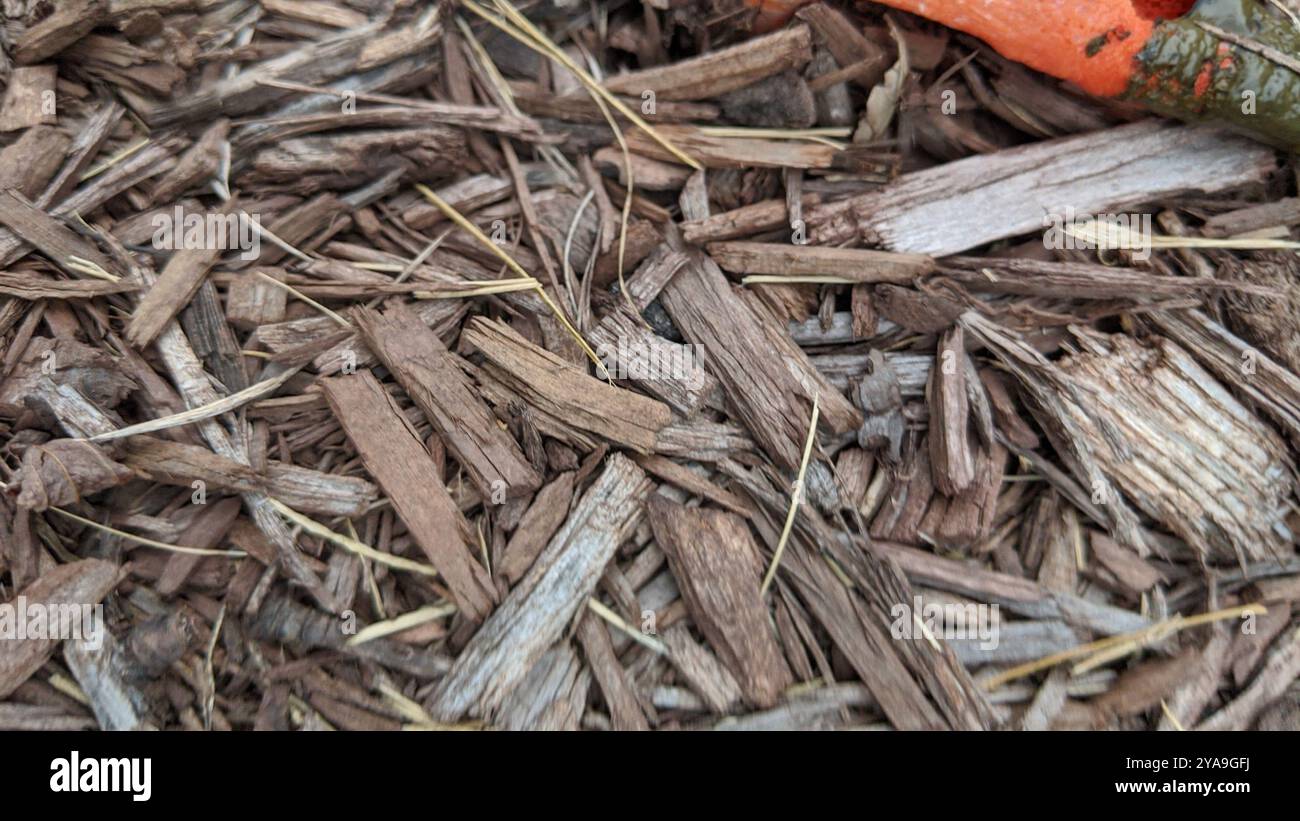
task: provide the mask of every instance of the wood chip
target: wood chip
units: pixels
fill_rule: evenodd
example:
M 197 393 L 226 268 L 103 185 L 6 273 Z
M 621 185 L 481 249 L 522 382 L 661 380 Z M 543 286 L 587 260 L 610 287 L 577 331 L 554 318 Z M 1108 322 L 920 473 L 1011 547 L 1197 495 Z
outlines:
M 758 587 L 764 571 L 761 557 L 742 519 L 720 511 L 704 512 L 692 510 L 656 495 L 650 502 L 650 521 L 658 540 L 665 551 L 695 621 L 737 679 L 747 700 L 759 708 L 772 707 L 793 679 L 771 631 Z
M 103 640 L 0 639 L 0 729 L 376 730 L 1019 729 L 1274 729 L 1300 726 L 1296 628 L 1300 410 L 1300 197 L 1276 150 L 1171 103 L 1089 96 L 933 19 L 935 3 L 788 3 L 688 0 L 511 5 L 318 0 L 220 3 L 191 0 L 10 0 L 0 37 L 0 483 L 0 635 L 21 599 L 104 604 Z M 1163 21 L 1263 63 L 1290 23 L 1279 14 L 1257 33 Z M 1137 248 L 1097 247 L 1075 228 L 1136 230 Z
M 1057 213 L 1067 204 L 1080 214 L 1100 214 L 1189 189 L 1210 193 L 1263 180 L 1273 170 L 1273 156 L 1260 145 L 1203 128 L 1178 126 L 1152 120 L 1091 134 L 1043 142 L 964 160 L 904 176 L 887 188 L 843 203 L 813 209 L 808 216 L 815 244 L 835 244 L 864 236 L 879 237 L 890 250 L 941 256 L 958 253 L 995 240 L 1043 229 L 1044 214 Z
M 383 312 L 360 309 L 354 317 L 368 346 L 391 371 L 441 435 L 443 442 L 469 474 L 483 496 L 498 501 L 526 494 L 538 488 L 542 480 L 526 460 L 519 446 L 502 427 L 474 391 L 470 382 L 445 346 L 411 311 L 400 303 L 394 302 Z
M 617 547 L 635 528 L 644 515 L 644 500 L 651 487 L 643 472 L 624 456 L 612 455 L 605 470 L 584 495 L 567 520 L 525 576 L 469 642 L 431 699 L 430 712 L 443 720 L 455 720 L 466 714 L 490 716 L 529 673 L 531 667 L 561 635 L 573 617 L 585 604 Z
M 488 357 L 487 371 L 540 411 L 573 426 L 644 453 L 654 452 L 656 433 L 670 422 L 671 414 L 667 406 L 597 380 L 582 370 L 526 340 L 507 326 L 477 317 L 467 325 L 463 339 Z
M 58 646 L 61 638 L 50 638 L 50 611 L 58 614 L 59 628 L 55 635 L 62 637 L 65 628 L 69 631 L 87 631 L 84 636 L 93 640 L 93 632 L 106 629 L 102 619 L 84 618 L 86 609 L 96 607 L 114 587 L 118 579 L 118 568 L 110 562 L 93 559 L 86 559 L 52 568 L 18 593 L 25 610 L 20 614 L 15 608 L 6 632 L 13 631 L 0 645 L 0 697 L 6 697 L 42 667 Z M 29 627 L 36 628 L 34 633 L 27 632 Z
M 474 558 L 470 548 L 474 541 L 468 524 L 458 510 L 427 451 L 405 417 L 373 376 L 366 372 L 322 381 L 322 388 L 332 410 L 365 463 L 369 473 L 374 476 L 432 565 L 443 575 L 460 610 L 472 620 L 482 620 L 497 602 L 496 592 L 485 569 Z

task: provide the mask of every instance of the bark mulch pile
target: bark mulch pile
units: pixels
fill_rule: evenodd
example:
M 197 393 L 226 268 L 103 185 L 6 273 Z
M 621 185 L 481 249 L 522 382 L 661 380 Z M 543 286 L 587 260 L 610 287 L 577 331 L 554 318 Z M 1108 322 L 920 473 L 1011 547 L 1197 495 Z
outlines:
M 1186 125 L 1085 95 L 1003 59 L 970 37 L 874 4 L 813 3 L 779 29 L 760 33 L 742 0 L 420 3 L 409 0 L 5 0 L 0 46 L 0 729 L 793 728 L 1006 729 L 1298 728 L 1300 644 L 1296 487 L 1300 416 L 1296 169 L 1289 154 L 1211 127 Z

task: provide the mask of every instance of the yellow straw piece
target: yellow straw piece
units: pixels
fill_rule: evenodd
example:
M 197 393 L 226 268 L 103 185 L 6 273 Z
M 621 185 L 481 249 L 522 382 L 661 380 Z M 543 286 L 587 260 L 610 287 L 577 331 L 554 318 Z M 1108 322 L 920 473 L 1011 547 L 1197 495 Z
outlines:
M 177 553 L 202 556 L 214 556 L 230 558 L 241 558 L 248 555 L 242 551 L 234 550 L 220 550 L 174 545 L 134 535 L 80 516 L 57 507 L 49 507 L 50 511 L 111 535 L 145 546 Z
M 267 501 L 283 516 L 301 527 L 307 532 L 363 557 L 387 566 L 428 576 L 438 576 L 438 571 L 431 566 L 379 551 L 361 542 L 339 534 L 290 508 L 274 498 L 268 497 Z
M 416 183 L 414 187 L 425 198 L 441 210 L 443 214 L 469 233 L 501 260 L 520 277 L 532 281 L 539 296 L 580 346 L 588 357 L 597 367 L 602 379 L 610 380 L 610 376 L 603 363 L 590 346 L 546 292 L 540 281 L 531 276 L 519 263 L 489 238 L 473 223 L 422 183 Z
M 1109 637 L 1053 654 L 1038 660 L 1017 666 L 987 680 L 982 686 L 987 690 L 994 690 L 1011 681 L 1028 676 L 1067 661 L 1083 657 L 1090 657 L 1072 670 L 1076 675 L 1137 650 L 1145 643 L 1164 638 L 1181 630 L 1224 619 L 1237 618 L 1248 613 L 1259 615 L 1268 612 L 1264 605 L 1256 603 L 1188 617 L 1178 616 L 1134 632 Z
M 555 45 L 525 17 L 506 1 L 497 0 L 496 7 L 508 18 L 509 23 L 492 14 L 473 0 L 461 0 L 463 5 L 485 20 L 531 48 L 559 62 L 576 76 L 581 82 L 640 128 L 667 151 L 693 169 L 702 170 L 703 166 L 660 134 L 642 118 L 590 76 L 586 71 Z
M 819 417 L 819 396 L 814 396 L 811 418 L 802 456 L 801 463 L 795 483 L 787 516 L 775 551 L 771 563 L 762 583 L 760 595 L 765 595 L 773 580 L 792 528 L 798 506 L 803 495 L 805 476 L 815 438 L 815 432 Z

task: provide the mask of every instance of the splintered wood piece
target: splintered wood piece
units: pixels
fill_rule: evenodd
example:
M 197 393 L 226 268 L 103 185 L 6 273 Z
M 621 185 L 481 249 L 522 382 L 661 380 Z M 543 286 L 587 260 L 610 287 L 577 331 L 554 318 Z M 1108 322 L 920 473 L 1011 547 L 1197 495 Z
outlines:
M 233 197 L 216 210 L 203 214 L 190 214 L 178 223 L 172 218 L 171 234 L 175 250 L 155 282 L 140 300 L 125 333 L 127 340 L 136 347 L 143 348 L 152 342 L 167 324 L 181 312 L 195 295 L 211 268 L 228 247 L 232 247 L 239 230 L 229 222 L 240 214 L 238 201 Z M 197 220 L 202 239 L 194 248 L 189 241 L 191 217 Z M 219 230 L 211 230 L 215 224 Z
M 932 498 L 929 510 L 918 529 L 927 534 L 937 546 L 951 550 L 964 550 L 975 546 L 989 535 L 998 511 L 998 498 L 1007 456 L 1006 449 L 995 443 L 990 446 L 977 448 L 972 455 L 973 471 L 971 484 L 954 496 L 937 495 Z
M 855 162 L 853 155 L 834 146 L 820 143 L 742 137 L 718 136 L 698 126 L 668 124 L 655 127 L 662 136 L 707 168 L 785 168 L 810 169 L 851 168 Z M 625 135 L 629 148 L 634 152 L 664 163 L 680 162 L 675 155 L 643 131 L 635 130 Z
M 567 518 L 574 491 L 575 472 L 566 470 L 537 492 L 528 509 L 522 516 L 502 555 L 495 568 L 496 573 L 509 587 L 523 577 L 559 527 Z
M 325 316 L 313 316 L 260 326 L 256 337 L 274 352 L 288 356 L 291 352 L 328 346 L 310 361 L 321 375 L 332 375 L 346 365 L 353 365 L 358 369 L 375 365 L 378 360 L 355 332 L 340 327 L 332 318 Z M 418 303 L 414 309 L 415 314 L 439 336 L 445 338 L 449 329 L 456 327 L 465 314 L 468 300 L 429 300 Z
M 625 306 L 617 305 L 589 334 L 589 340 L 607 370 L 621 380 L 630 382 L 666 404 L 683 417 L 689 416 L 705 403 L 717 388 L 717 379 L 707 372 L 692 346 L 676 344 L 659 336 L 647 327 L 641 318 L 632 316 Z
M 999 721 L 983 693 L 947 643 L 927 641 L 913 631 L 910 638 L 897 642 L 894 649 L 919 689 L 933 701 L 944 721 L 954 730 L 991 730 Z M 832 554 L 845 569 L 858 591 L 860 618 L 872 633 L 876 625 L 890 619 L 890 638 L 898 640 L 893 628 L 900 618 L 899 603 L 917 600 L 908 579 L 896 565 L 880 558 L 866 549 L 865 540 L 857 540 L 857 544 L 837 545 L 848 550 L 832 550 Z M 915 611 L 908 614 L 905 607 L 902 618 L 916 619 Z M 883 651 L 886 658 L 893 654 Z
M 220 545 L 238 517 L 243 506 L 238 498 L 225 498 L 201 510 L 192 523 L 180 534 L 178 541 L 188 546 L 207 549 L 215 548 Z M 169 557 L 157 584 L 157 591 L 164 597 L 174 596 L 180 590 L 203 557 L 188 553 L 176 553 Z
M 813 27 L 838 65 L 844 69 L 852 69 L 851 78 L 867 89 L 874 87 L 884 76 L 892 60 L 887 50 L 863 35 L 859 26 L 833 7 L 823 4 L 812 4 L 801 9 L 796 15 Z
M 829 431 L 840 435 L 859 428 L 863 416 L 815 368 L 779 322 L 759 306 L 738 296 L 711 258 L 698 253 L 665 287 L 660 300 L 687 340 L 701 347 L 705 367 L 717 378 L 739 416 L 767 452 L 786 470 L 796 470 L 801 460 L 801 446 L 808 433 L 814 394 L 820 398 L 820 417 Z
M 1150 626 L 1149 622 L 1137 613 L 1114 606 L 1096 603 L 1082 597 L 1050 591 L 1035 582 L 1021 577 L 975 567 L 966 562 L 961 562 L 902 545 L 877 540 L 872 543 L 872 550 L 894 561 L 912 581 L 979 600 L 998 604 L 1019 615 L 1040 620 L 1061 620 L 1073 626 L 1106 635 L 1134 632 Z
M 207 128 L 203 133 L 178 159 L 175 165 L 154 185 L 148 200 L 150 204 L 170 203 L 191 188 L 218 172 L 221 160 L 221 145 L 226 142 L 230 129 L 230 120 L 218 119 Z
M 362 25 L 368 21 L 366 15 L 354 10 L 320 0 L 296 0 L 292 2 L 285 0 L 263 0 L 263 6 L 272 13 L 291 18 L 333 27 L 346 29 Z
M 707 251 L 723 270 L 741 274 L 801 276 L 834 276 L 865 283 L 909 284 L 919 277 L 932 273 L 936 267 L 935 259 L 922 254 L 906 254 L 875 250 L 748 242 L 714 242 L 707 245 Z
M 72 140 L 61 130 L 48 126 L 38 125 L 25 130 L 17 140 L 0 150 L 0 190 L 13 189 L 30 201 L 37 198 L 59 169 Z
M 473 558 L 471 529 L 452 499 L 434 462 L 408 421 L 379 382 L 367 371 L 320 381 L 330 407 L 361 458 L 368 473 L 376 479 L 413 538 L 445 580 L 460 611 L 473 621 L 482 621 L 497 601 L 495 588 L 485 569 Z
M 508 178 L 487 174 L 470 176 L 434 190 L 436 195 L 458 212 L 465 213 L 473 212 L 506 198 L 513 190 L 513 184 Z M 420 230 L 425 230 L 447 220 L 447 216 L 441 209 L 429 202 L 420 199 L 402 212 L 402 219 L 408 226 Z
M 1136 592 L 1146 592 L 1159 583 L 1168 581 L 1164 574 L 1145 559 L 1126 549 L 1105 534 L 1095 531 L 1090 533 L 1089 542 L 1096 560 L 1123 585 Z
M 512 389 L 536 411 L 551 417 L 565 425 L 594 433 L 614 443 L 645 453 L 654 452 L 656 434 L 672 420 L 668 406 L 627 390 L 615 387 L 590 376 L 583 370 L 525 339 L 507 325 L 476 316 L 465 327 L 462 339 L 485 354 L 489 373 Z
M 1078 584 L 1078 556 L 1082 546 L 1077 516 L 1074 509 L 1066 504 L 1058 493 L 1049 491 L 1039 495 L 1022 532 L 1026 548 L 1023 552 L 1029 564 L 1038 564 L 1038 582 L 1048 589 L 1059 592 L 1072 593 Z
M 1139 270 L 1092 263 L 1044 261 L 1031 259 L 968 257 L 946 258 L 939 272 L 972 291 L 1079 299 L 1126 299 L 1143 300 L 1229 290 L 1249 290 L 1253 286 L 1207 277 L 1182 277 L 1160 276 Z
M 270 85 L 270 81 L 303 81 L 326 82 L 345 75 L 355 68 L 359 56 L 368 43 L 374 40 L 382 24 L 376 21 L 308 43 L 271 59 L 256 63 L 228 78 L 206 85 L 196 93 L 152 105 L 141 116 L 151 127 L 162 128 L 199 120 L 210 120 L 221 114 L 229 116 L 241 115 L 287 95 L 287 91 Z
M 69 671 L 88 700 L 101 730 L 111 731 L 159 730 L 151 718 L 149 698 L 139 685 L 140 670 L 134 669 L 117 639 L 105 629 L 101 641 L 95 644 L 84 641 L 65 641 L 63 655 Z
M 70 714 L 65 707 L 50 705 L 8 703 L 0 705 L 0 729 L 7 732 L 18 731 L 79 731 L 94 730 L 98 726 L 95 719 L 80 712 Z
M 919 543 L 919 528 L 935 492 L 932 473 L 929 462 L 929 447 L 918 447 L 912 450 L 894 473 L 887 497 L 872 521 L 870 531 L 871 538 L 908 543 Z
M 1123 672 L 1113 686 L 1105 693 L 1088 703 L 1094 728 L 1114 726 L 1115 719 L 1137 715 L 1159 707 L 1162 701 L 1171 696 L 1179 685 L 1186 681 L 1199 665 L 1201 652 L 1195 648 L 1187 648 L 1174 657 L 1147 661 Z
M 1201 232 L 1210 237 L 1229 237 L 1278 226 L 1289 226 L 1300 223 L 1300 198 L 1284 198 L 1216 215 L 1207 218 Z
M 1300 624 L 1293 619 L 1280 634 L 1268 651 L 1266 659 L 1253 680 L 1234 700 L 1199 724 L 1195 729 L 1208 731 L 1241 730 L 1250 729 L 1255 720 L 1263 710 L 1281 696 L 1300 673 Z
M 133 186 L 169 169 L 174 162 L 171 155 L 177 146 L 175 139 L 162 139 L 132 154 L 112 168 L 66 197 L 49 210 L 52 216 L 70 218 L 74 215 L 92 212 L 109 200 Z M 20 258 L 30 250 L 31 245 L 15 231 L 0 231 L 0 264 L 7 264 Z M 40 207 L 49 207 L 49 191 L 57 191 L 71 165 L 66 163 L 43 197 L 36 201 Z M 89 161 L 99 146 L 93 143 L 85 146 L 84 153 L 74 144 L 72 157 Z M 76 175 L 70 175 L 73 185 Z
M 642 156 L 636 153 L 631 154 L 625 159 L 621 150 L 612 146 L 597 151 L 592 157 L 599 169 L 612 175 L 616 174 L 620 185 L 627 186 L 627 165 L 630 160 L 632 176 L 638 189 L 653 191 L 678 191 L 686 184 L 694 172 L 688 167 Z M 674 155 L 668 153 L 669 159 Z
M 58 614 L 61 639 L 65 627 L 74 634 L 93 639 L 95 631 L 108 629 L 103 620 L 84 620 L 83 607 L 98 605 L 117 583 L 118 567 L 111 563 L 96 559 L 84 559 L 55 567 L 47 571 L 18 593 L 29 612 L 20 612 L 16 602 L 7 602 L 14 608 L 0 640 L 0 698 L 5 698 L 44 665 L 59 644 L 60 638 L 49 638 L 51 625 L 47 613 L 52 611 Z M 41 612 L 40 625 L 28 616 L 35 616 L 38 606 Z M 28 627 L 39 627 L 37 635 L 28 634 Z M 66 618 L 71 611 L 71 622 Z
M 277 237 L 289 246 L 294 247 L 324 228 L 332 224 L 341 225 L 340 214 L 351 209 L 335 194 L 327 192 L 317 196 L 283 213 L 270 222 L 269 233 Z M 261 249 L 259 260 L 262 264 L 275 265 L 290 252 L 276 244 Z
M 1174 691 L 1167 701 L 1168 713 L 1162 716 L 1158 729 L 1164 731 L 1196 726 L 1205 707 L 1215 699 L 1228 659 L 1229 650 L 1232 644 L 1231 632 L 1222 624 L 1212 625 L 1210 637 L 1201 649 L 1199 669 L 1193 671 Z
M 876 586 L 884 579 L 877 572 L 866 587 L 855 583 L 856 591 L 833 568 L 824 551 L 834 547 L 836 536 L 810 506 L 803 508 L 799 520 L 813 530 L 804 532 L 797 523 L 783 556 L 778 580 L 788 579 L 791 587 L 806 604 L 809 614 L 822 626 L 853 669 L 870 690 L 892 725 L 900 729 L 944 729 L 947 723 L 927 697 L 926 690 L 913 678 L 898 643 L 889 633 L 891 605 L 911 600 L 909 595 L 885 602 L 891 591 Z M 771 512 L 779 511 L 782 516 L 788 501 L 777 490 L 770 477 L 732 467 L 729 471 L 748 492 Z M 845 570 L 862 569 L 862 561 L 847 551 L 840 551 L 834 561 L 846 560 Z M 776 536 L 774 532 L 767 540 L 773 549 Z
M 0 272 L 0 294 L 28 301 L 44 299 L 87 299 L 97 296 L 134 291 L 138 289 L 138 285 L 126 281 L 112 282 L 100 280 L 54 280 L 42 276 L 4 272 Z
M 545 653 L 529 670 L 523 682 L 506 696 L 498 712 L 496 723 L 501 729 L 513 731 L 535 730 L 542 731 L 575 731 L 580 729 L 592 677 L 590 669 L 582 664 L 571 645 L 566 643 L 558 643 Z
M 29 447 L 23 456 L 20 478 L 21 490 L 16 500 L 18 507 L 38 512 L 52 507 L 74 504 L 102 490 L 123 484 L 134 478 L 132 472 L 109 457 L 101 447 L 80 439 L 55 439 L 38 446 Z
M 381 312 L 361 307 L 353 315 L 367 345 L 392 373 L 442 438 L 443 443 L 467 472 L 483 498 L 498 501 L 527 494 L 540 487 L 542 479 L 528 462 L 518 444 L 500 424 L 480 397 L 454 357 L 441 342 L 408 307 L 394 299 Z
M 188 304 L 178 316 L 183 329 L 195 350 L 228 391 L 234 392 L 248 388 L 250 384 L 239 343 L 222 310 L 220 297 L 212 280 L 204 279 Z
M 446 656 L 384 638 L 377 638 L 358 644 L 350 643 L 347 636 L 339 628 L 339 620 L 331 615 L 298 603 L 287 595 L 273 594 L 259 608 L 250 626 L 251 634 L 268 641 L 280 642 L 307 649 L 325 648 L 379 664 L 422 678 L 431 679 L 446 673 L 451 665 Z
M 628 458 L 616 453 L 609 457 L 605 468 L 526 575 L 473 636 L 434 693 L 429 706 L 431 715 L 450 722 L 468 714 L 490 718 L 508 695 L 522 683 L 536 662 L 558 640 L 579 610 L 584 608 L 619 545 L 632 534 L 643 518 L 644 501 L 653 484 Z
M 1039 142 L 960 160 L 907 174 L 883 189 L 807 212 L 812 242 L 822 245 L 877 238 L 889 250 L 947 256 L 1007 237 L 1044 230 L 1044 215 L 1063 214 L 1067 206 L 1080 214 L 1100 214 L 1190 190 L 1212 193 L 1265 180 L 1276 167 L 1272 150 L 1248 140 L 1203 127 L 1175 125 L 1156 118 L 1099 132 Z
M 970 412 L 966 380 L 968 371 L 963 332 L 958 325 L 941 335 L 937 351 L 936 366 L 931 368 L 929 390 L 930 412 L 930 463 L 936 487 L 947 497 L 957 496 L 969 487 L 974 478 L 975 470 L 971 439 L 968 426 Z
M 118 125 L 127 110 L 114 100 L 102 104 L 90 113 L 84 125 L 62 152 L 67 155 L 67 162 L 62 165 L 36 202 L 45 207 L 60 202 L 69 195 L 79 182 L 80 175 L 85 172 L 109 135 Z M 162 156 L 170 155 L 171 151 L 151 151 L 147 148 L 140 153 L 151 153 L 155 162 Z M 167 167 L 159 170 L 165 172 Z
M 753 509 L 741 498 L 720 487 L 694 471 L 671 460 L 657 455 L 636 455 L 632 457 L 638 465 L 653 475 L 692 494 L 698 495 L 742 516 L 748 517 L 754 513 Z
M 775 33 L 751 39 L 737 45 L 666 65 L 618 75 L 607 79 L 603 85 L 611 91 L 639 98 L 648 90 L 666 100 L 705 100 L 749 85 L 766 77 L 806 64 L 812 59 L 811 33 L 807 25 L 798 25 Z
M 312 174 L 361 175 L 371 168 L 375 155 L 403 157 L 428 168 L 431 173 L 447 173 L 463 162 L 465 151 L 463 134 L 457 130 L 426 123 L 422 128 L 335 134 L 282 140 L 274 146 L 263 149 L 253 159 L 253 170 L 259 179 L 276 182 L 284 182 Z
M 627 675 L 616 654 L 605 624 L 596 614 L 589 610 L 579 618 L 576 634 L 593 675 L 600 687 L 610 714 L 613 729 L 622 731 L 649 730 L 649 725 Z
M 14 60 L 21 65 L 35 63 L 48 58 L 84 37 L 100 24 L 109 15 L 109 3 L 105 0 L 70 0 L 55 6 L 54 11 L 46 17 L 25 30 L 15 44 Z
M 1061 369 L 1082 388 L 1075 393 L 1082 405 L 1063 397 L 1063 405 L 1087 438 L 1089 447 L 1106 475 L 1140 508 L 1204 554 L 1230 560 L 1259 560 L 1286 549 L 1292 538 L 1284 523 L 1293 486 L 1284 444 L 1278 435 L 1243 405 L 1175 343 L 1156 337 L 1148 348 L 1123 335 L 1082 337 L 1086 349 L 1059 362 Z
M 991 368 L 981 368 L 978 372 L 999 431 L 1003 435 L 1016 447 L 1026 450 L 1036 450 L 1040 443 L 1039 436 L 1019 412 L 1005 376 Z
M 762 558 L 744 520 L 728 512 L 685 507 L 657 494 L 649 501 L 650 521 L 658 544 L 663 548 L 693 620 L 732 672 L 749 702 L 761 708 L 771 707 L 794 680 L 774 636 L 760 590 L 763 567 Z
M 882 283 L 874 286 L 871 301 L 882 317 L 909 331 L 925 334 L 940 332 L 952 325 L 963 311 L 964 306 L 957 301 L 937 293 L 921 291 L 890 284 Z
M 1145 556 L 1151 551 L 1137 515 L 1118 491 L 1092 451 L 1090 436 L 1082 429 L 1066 406 L 1066 398 L 1074 395 L 1081 389 L 1027 342 L 974 312 L 968 311 L 959 318 L 964 328 L 975 335 L 1019 381 L 1023 396 L 1069 473 L 1042 457 L 1029 451 L 1017 451 L 1018 455 L 1029 462 L 1058 490 L 1120 541 Z M 1092 497 L 1105 500 L 1105 505 L 1093 504 Z
M 618 304 L 590 331 L 589 339 L 607 370 L 665 403 L 683 417 L 687 417 L 714 395 L 718 382 L 703 366 L 692 347 L 670 342 L 648 327 L 645 320 L 630 310 L 625 299 Z M 689 259 L 684 253 L 673 251 L 666 243 L 656 248 L 627 281 L 628 299 L 637 310 L 644 310 Z
M 896 565 L 871 551 L 866 536 L 839 532 L 814 509 L 804 510 L 805 528 L 793 540 L 798 566 L 786 575 L 812 615 L 826 628 L 896 728 L 951 727 L 955 729 L 991 729 L 998 721 L 982 693 L 950 648 L 915 635 L 901 642 L 894 628 L 899 618 L 899 604 L 915 601 L 908 580 Z M 773 476 L 769 473 L 765 504 L 770 516 L 775 509 Z
M 869 725 L 855 724 L 851 709 L 877 711 L 878 705 L 867 688 L 855 683 L 835 683 L 798 693 L 772 710 L 758 711 L 745 715 L 728 717 L 714 725 L 713 730 L 734 732 L 823 731 L 869 726 L 879 728 L 879 724 Z
M 1267 414 L 1295 439 L 1300 436 L 1300 377 L 1199 310 L 1198 311 L 1156 312 L 1149 317 L 1153 325 L 1197 358 L 1201 364 Z M 1248 362 L 1254 367 L 1248 378 L 1243 372 L 1243 364 Z
M 521 92 L 514 92 L 515 101 L 524 112 L 535 116 L 567 120 L 571 122 L 601 124 L 606 123 L 599 106 L 585 91 L 581 93 L 567 92 L 561 95 L 542 94 L 533 87 Z M 696 102 L 674 102 L 657 98 L 654 122 L 700 122 L 717 120 L 720 112 L 716 105 Z M 623 102 L 634 108 L 640 105 L 646 99 L 623 96 Z
M 709 649 L 699 644 L 691 635 L 685 624 L 678 623 L 664 631 L 662 639 L 668 650 L 668 656 L 675 669 L 692 689 L 715 714 L 729 713 L 742 699 L 742 692 L 734 677 Z
M 10 75 L 3 99 L 0 103 L 0 132 L 16 131 L 38 125 L 56 123 L 55 94 L 57 67 L 53 65 L 16 67 Z
M 265 325 L 275 324 L 284 320 L 288 294 L 285 289 L 267 281 L 258 272 L 275 278 L 277 272 L 268 269 L 264 271 L 250 271 L 232 280 L 226 290 L 226 319 L 232 327 L 245 331 L 258 329 Z
M 205 483 L 212 489 L 239 492 L 264 492 L 300 512 L 349 517 L 361 516 L 378 498 L 378 488 L 363 478 L 326 473 L 277 461 L 268 461 L 262 473 L 241 462 L 221 456 L 203 447 L 146 436 L 133 436 L 124 442 L 120 456 L 121 462 L 152 481 L 186 487 L 197 480 Z
M 0 191 L 0 222 L 33 245 L 63 270 L 76 277 L 85 277 L 84 273 L 75 270 L 75 257 L 90 262 L 112 275 L 116 267 L 91 243 L 78 235 L 59 221 L 23 199 L 13 191 Z
M 686 221 L 681 224 L 682 236 L 687 243 L 698 245 L 710 242 L 731 240 L 778 229 L 791 230 L 788 205 L 785 200 L 771 199 L 743 206 L 730 211 L 713 214 L 705 218 Z M 819 194 L 807 193 L 800 198 L 801 208 L 809 208 L 822 201 Z

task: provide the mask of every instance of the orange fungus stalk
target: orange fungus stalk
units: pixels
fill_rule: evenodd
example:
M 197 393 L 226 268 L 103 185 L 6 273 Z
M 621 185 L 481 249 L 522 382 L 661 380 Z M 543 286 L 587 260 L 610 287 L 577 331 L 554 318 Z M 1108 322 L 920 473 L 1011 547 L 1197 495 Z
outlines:
M 982 39 L 1003 56 L 1069 82 L 1094 95 L 1129 99 L 1167 116 L 1223 124 L 1289 150 L 1300 151 L 1300 71 L 1276 56 L 1300 53 L 1300 36 L 1291 17 L 1258 0 L 875 0 L 880 4 L 915 14 Z M 808 0 L 745 0 L 758 8 L 757 26 L 767 31 L 784 24 Z
M 923 16 L 984 40 L 1004 56 L 1048 74 L 1073 82 L 1090 93 L 1105 96 L 1118 96 L 1126 90 L 1135 71 L 1134 60 L 1152 33 L 1153 20 L 1140 13 L 1129 0 L 887 0 L 887 5 Z
M 1069 80 L 1092 94 L 1116 97 L 1125 91 L 1134 73 L 1134 59 L 1150 37 L 1155 20 L 1179 17 L 1193 5 L 1195 0 L 878 0 L 881 4 L 917 14 L 982 39 L 1006 57 L 1062 79 Z M 755 26 L 760 31 L 769 31 L 783 24 L 806 0 L 748 0 L 760 10 Z

